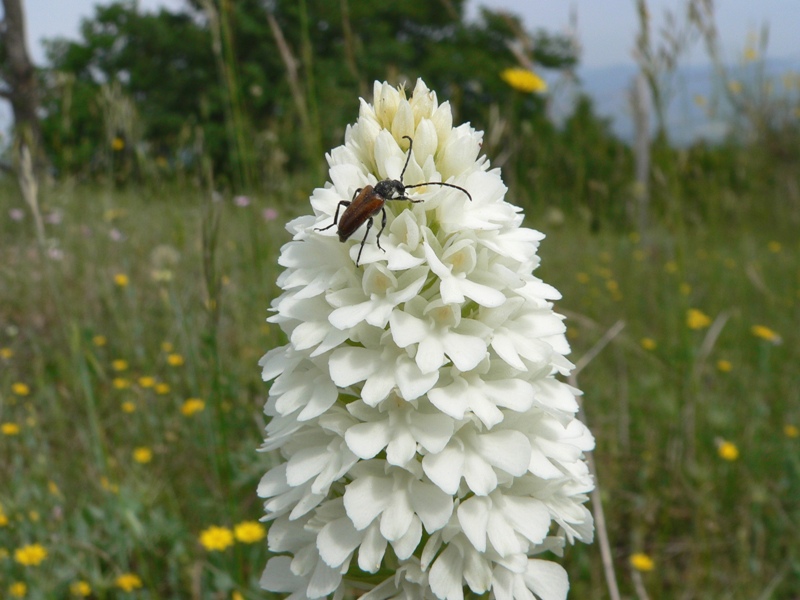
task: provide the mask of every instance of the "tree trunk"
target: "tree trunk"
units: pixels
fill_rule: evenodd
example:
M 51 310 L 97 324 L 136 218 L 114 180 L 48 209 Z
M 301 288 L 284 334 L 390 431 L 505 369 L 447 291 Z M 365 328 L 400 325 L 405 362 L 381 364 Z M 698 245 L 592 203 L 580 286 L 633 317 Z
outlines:
M 15 132 L 18 143 L 23 143 L 28 146 L 36 164 L 41 165 L 42 148 L 41 139 L 41 131 L 37 113 L 39 105 L 38 87 L 35 70 L 28 52 L 25 25 L 25 18 L 22 0 L 2 0 L 4 9 L 4 18 L 0 26 L 0 45 L 2 45 L 3 61 L 0 65 L 0 76 L 2 80 L 0 95 L 11 103 L 15 122 Z

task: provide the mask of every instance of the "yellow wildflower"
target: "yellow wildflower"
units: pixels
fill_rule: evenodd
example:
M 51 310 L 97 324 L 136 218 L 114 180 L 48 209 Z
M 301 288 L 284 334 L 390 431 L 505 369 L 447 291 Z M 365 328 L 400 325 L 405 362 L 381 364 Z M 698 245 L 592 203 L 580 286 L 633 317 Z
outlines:
M 521 68 L 509 68 L 503 70 L 500 74 L 501 79 L 514 89 L 523 93 L 540 93 L 547 91 L 547 83 L 539 76 L 530 70 Z
M 234 543 L 234 536 L 230 529 L 224 527 L 212 526 L 200 532 L 200 542 L 208 551 L 223 551 Z
M 162 395 L 168 394 L 171 389 L 168 383 L 158 383 L 154 386 L 154 390 L 157 394 Z
M 113 278 L 115 284 L 119 287 L 124 287 L 128 286 L 130 282 L 129 278 L 126 274 L 122 273 L 116 273 Z
M 86 597 L 90 596 L 92 592 L 91 587 L 88 582 L 80 580 L 75 582 L 70 585 L 70 591 L 71 595 L 78 597 Z
M 734 443 L 727 441 L 721 441 L 718 446 L 718 453 L 721 458 L 728 461 L 734 461 L 738 459 L 739 455 L 739 451 L 737 447 Z
M 260 541 L 266 537 L 266 529 L 261 523 L 254 521 L 246 521 L 236 525 L 234 528 L 234 536 L 237 541 L 244 543 L 254 543 Z
M 8 587 L 9 596 L 13 598 L 24 598 L 27 592 L 27 585 L 23 582 L 14 582 Z
M 173 344 L 171 342 L 165 341 L 166 342 L 162 342 L 161 347 L 162 351 L 168 353 L 172 352 L 174 348 Z
M 182 366 L 184 363 L 184 359 L 181 354 L 172 353 L 167 355 L 167 363 L 171 366 Z
M 145 464 L 151 462 L 153 455 L 152 450 L 147 447 L 136 447 L 133 452 L 133 457 L 135 461 L 141 464 Z
M 0 431 L 3 435 L 10 436 L 18 435 L 20 431 L 20 427 L 17 423 L 9 422 L 5 422 L 0 425 Z
M 711 323 L 711 318 L 698 309 L 689 309 L 686 314 L 686 320 L 687 326 L 691 329 L 697 330 L 707 328 Z
M 127 361 L 122 359 L 117 359 L 112 361 L 112 369 L 119 372 L 127 370 L 129 366 Z
M 755 325 L 751 327 L 751 333 L 755 336 L 770 342 L 774 344 L 780 344 L 782 340 L 780 335 L 774 331 L 767 327 L 762 325 Z
M 138 385 L 143 388 L 150 388 L 155 386 L 156 382 L 154 377 L 148 376 L 143 376 L 138 378 Z
M 136 406 L 134 402 L 130 401 L 126 401 L 121 404 L 121 407 L 122 411 L 128 414 L 132 414 L 136 410 Z
M 634 553 L 629 557 L 629 561 L 632 567 L 638 571 L 643 572 L 648 572 L 653 570 L 655 566 L 653 559 L 644 553 Z
M 191 416 L 196 413 L 204 410 L 205 404 L 202 399 L 194 398 L 190 398 L 185 401 L 181 407 L 181 411 L 184 416 Z
M 119 137 L 114 137 L 111 143 L 111 149 L 118 152 L 124 149 L 125 143 L 123 139 Z
M 641 347 L 647 350 L 654 350 L 657 345 L 656 341 L 649 337 L 645 337 L 640 340 Z
M 29 544 L 16 549 L 14 553 L 14 558 L 16 562 L 24 566 L 38 566 L 47 556 L 47 551 L 41 544 Z
M 107 339 L 105 336 L 101 335 L 95 335 L 92 339 L 93 344 L 98 347 L 102 347 L 106 345 L 107 343 Z
M 4 359 L 6 360 L 12 358 L 14 354 L 13 350 L 11 348 L 3 347 L 4 348 L 0 348 L 0 358 Z
M 783 429 L 785 436 L 789 438 L 795 438 L 800 437 L 800 428 L 792 424 L 786 424 Z
M 726 373 L 732 371 L 732 364 L 729 360 L 723 359 L 719 359 L 716 364 L 717 368 L 720 372 Z
M 126 592 L 129 592 L 142 587 L 142 581 L 136 574 L 130 573 L 124 573 L 116 578 L 115 583 L 116 586 Z
M 30 394 L 30 388 L 27 384 L 20 382 L 16 382 L 11 385 L 11 390 L 15 395 L 20 396 L 26 396 Z
M 114 388 L 119 390 L 126 389 L 130 388 L 131 384 L 130 380 L 123 378 L 119 377 L 112 380 L 112 384 Z
M 112 493 L 117 494 L 119 491 L 119 486 L 116 484 L 111 482 L 107 477 L 103 476 L 100 480 L 101 487 L 105 490 Z

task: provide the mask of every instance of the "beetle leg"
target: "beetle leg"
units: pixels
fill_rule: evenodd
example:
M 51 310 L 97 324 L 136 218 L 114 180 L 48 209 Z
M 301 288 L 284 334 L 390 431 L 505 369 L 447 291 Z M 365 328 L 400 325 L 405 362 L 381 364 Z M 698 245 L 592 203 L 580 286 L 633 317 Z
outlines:
M 365 234 L 360 245 L 360 248 L 357 256 L 356 265 L 357 266 L 359 265 L 360 259 L 369 231 L 373 224 L 373 218 L 371 217 L 367 220 L 367 224 Z
M 319 231 L 324 231 L 334 226 L 338 223 L 339 212 L 342 206 L 348 207 L 353 202 L 349 201 L 340 201 L 337 207 L 332 224 L 329 225 L 323 228 L 318 228 L 314 230 Z M 357 190 L 356 194 L 357 193 L 361 190 Z
M 424 199 L 415 199 L 405 196 L 400 196 L 391 199 L 389 200 L 396 201 L 400 200 L 404 201 L 408 201 L 414 203 L 419 203 L 424 202 Z
M 376 240 L 377 245 L 381 250 L 385 252 L 385 249 L 382 248 L 380 244 L 380 237 L 384 230 L 386 226 L 387 222 L 387 214 L 384 206 L 381 208 L 382 216 L 382 222 L 380 231 L 377 233 Z

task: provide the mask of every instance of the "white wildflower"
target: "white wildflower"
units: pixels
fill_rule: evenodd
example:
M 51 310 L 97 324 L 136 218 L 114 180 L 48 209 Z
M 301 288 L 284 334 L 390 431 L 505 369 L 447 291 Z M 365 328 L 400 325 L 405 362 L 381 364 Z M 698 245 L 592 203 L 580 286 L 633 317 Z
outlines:
M 328 154 L 330 182 L 310 196 L 314 214 L 297 218 L 287 226 L 294 239 L 283 247 L 279 262 L 285 269 L 277 281 L 284 293 L 274 301 L 271 319 L 285 331 L 290 343 L 269 352 L 261 361 L 265 381 L 273 380 L 265 410 L 270 419 L 263 450 L 278 452 L 282 461 L 263 477 L 258 490 L 270 521 L 269 548 L 273 553 L 260 582 L 265 589 L 289 594 L 289 599 L 341 598 L 352 589 L 367 590 L 364 600 L 462 600 L 466 589 L 501 600 L 564 599 L 568 588 L 567 573 L 544 553 L 559 555 L 567 542 L 592 540 L 593 524 L 585 503 L 593 483 L 583 458 L 595 442 L 577 416 L 576 391 L 555 377 L 571 371 L 563 321 L 551 308 L 559 293 L 533 276 L 541 234 L 523 227 L 521 210 L 503 201 L 506 189 L 499 174 L 480 153 L 482 134 L 465 125 L 453 128 L 451 109 L 419 80 L 411 98 L 387 84 L 374 84 L 374 106 L 362 101 L 358 121 L 346 130 L 345 143 Z M 389 179 L 380 189 L 392 190 L 382 209 L 372 216 L 347 208 L 357 191 Z M 344 214 L 359 226 L 341 243 L 336 231 Z

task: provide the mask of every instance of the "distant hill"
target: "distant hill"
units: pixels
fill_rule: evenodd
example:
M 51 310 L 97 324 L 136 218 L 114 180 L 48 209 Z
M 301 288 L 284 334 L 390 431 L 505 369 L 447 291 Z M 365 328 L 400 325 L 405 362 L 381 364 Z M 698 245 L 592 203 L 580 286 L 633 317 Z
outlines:
M 678 69 L 672 80 L 672 98 L 668 108 L 667 118 L 671 139 L 676 144 L 684 145 L 701 138 L 713 141 L 721 139 L 727 132 L 729 121 L 724 116 L 730 113 L 730 108 L 724 101 L 721 83 L 710 65 L 682 67 Z M 624 140 L 633 139 L 633 127 L 628 99 L 628 94 L 637 72 L 637 68 L 631 64 L 611 67 L 578 69 L 580 87 L 594 99 L 597 113 L 612 119 L 615 132 Z M 792 59 L 769 59 L 761 67 L 755 63 L 742 66 L 729 67 L 729 77 L 745 85 L 753 81 L 758 68 L 762 68 L 765 75 L 775 79 L 775 94 L 793 93 L 797 98 L 800 92 L 796 84 L 793 90 L 786 91 L 780 77 L 790 71 L 800 77 L 800 57 Z M 716 119 L 709 118 L 707 112 L 712 105 L 715 109 Z M 702 98 L 706 104 L 697 103 L 696 98 Z

